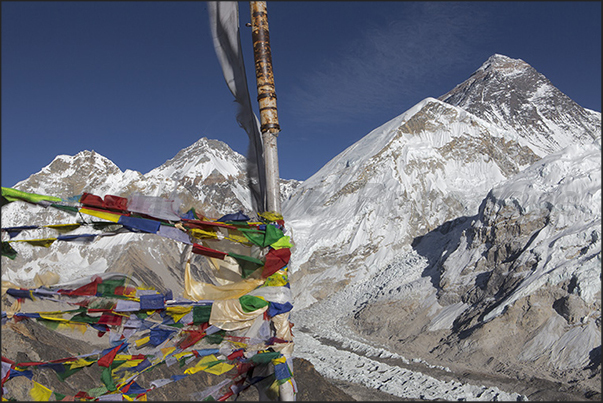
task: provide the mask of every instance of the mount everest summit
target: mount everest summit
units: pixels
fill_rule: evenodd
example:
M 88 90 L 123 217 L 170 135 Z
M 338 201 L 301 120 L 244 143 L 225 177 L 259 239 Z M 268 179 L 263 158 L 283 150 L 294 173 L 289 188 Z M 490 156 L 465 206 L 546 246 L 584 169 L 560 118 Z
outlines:
M 290 265 L 297 355 L 311 361 L 321 373 L 336 381 L 358 383 L 399 397 L 498 400 L 518 399 L 547 400 L 552 390 L 585 400 L 600 398 L 601 254 L 601 114 L 578 106 L 526 62 L 495 54 L 464 82 L 438 98 L 427 98 L 350 146 L 304 182 L 281 180 L 284 219 L 294 243 Z M 251 205 L 245 172 L 245 158 L 218 141 L 202 138 L 147 174 L 121 170 L 106 158 L 88 150 L 73 156 L 58 155 L 52 163 L 14 187 L 20 190 L 68 198 L 85 192 L 128 197 L 136 193 L 175 199 L 184 212 L 192 207 L 211 218 L 240 210 L 249 213 Z M 36 278 L 52 271 L 64 282 L 104 271 L 124 272 L 179 295 L 183 289 L 182 246 L 171 240 L 144 234 L 120 234 L 80 246 L 60 242 L 43 249 L 20 244 L 15 261 L 2 257 L 2 279 L 29 288 Z M 72 222 L 76 219 L 67 213 L 19 203 L 2 206 L 2 227 Z M 491 381 L 487 387 L 457 387 L 449 382 L 450 373 L 462 373 L 467 384 Z M 22 235 L 44 238 L 41 229 Z M 331 350 L 339 342 L 346 354 Z M 433 375 L 419 381 L 415 373 Z M 489 375 L 475 381 L 476 373 Z

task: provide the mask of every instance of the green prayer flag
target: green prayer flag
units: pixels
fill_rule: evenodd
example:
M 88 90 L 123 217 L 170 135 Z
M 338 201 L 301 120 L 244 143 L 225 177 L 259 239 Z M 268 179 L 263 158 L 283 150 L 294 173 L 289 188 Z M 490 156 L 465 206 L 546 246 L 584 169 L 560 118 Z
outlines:
M 259 259 L 251 257 L 252 256 L 241 255 L 230 252 L 228 255 L 234 258 L 242 269 L 242 278 L 246 278 L 259 268 L 265 265 L 263 261 Z
M 185 366 L 186 365 L 186 361 L 192 358 L 194 358 L 194 356 L 184 356 L 186 357 L 182 357 L 179 361 L 179 367 L 181 368 Z
M 17 254 L 17 253 L 8 242 L 4 241 L 2 243 L 2 248 L 1 255 L 9 258 L 12 260 L 14 260 Z
M 43 318 L 37 318 L 36 320 L 40 323 L 44 325 L 48 328 L 52 330 L 57 330 L 59 323 L 58 321 L 42 319 Z
M 105 279 L 97 285 L 97 293 L 104 297 L 114 296 L 116 287 L 125 285 L 125 277 L 118 279 Z
M 77 207 L 61 205 L 59 204 L 51 203 L 51 206 L 58 209 L 66 212 L 72 215 L 76 215 L 78 212 L 79 211 Z
M 88 390 L 88 395 L 94 397 L 99 397 L 105 394 L 110 391 L 106 386 L 102 386 L 100 387 L 99 387 Z
M 135 313 L 135 314 L 138 318 L 142 320 L 147 318 L 149 315 L 145 312 L 138 311 L 138 312 Z
M 273 225 L 269 224 L 267 225 L 266 226 L 266 239 L 265 246 L 271 245 L 272 244 L 276 242 L 281 238 L 285 235 L 284 234 L 282 230 Z
M 261 298 L 254 296 L 248 295 L 244 295 L 239 298 L 243 311 L 247 313 L 255 311 L 264 307 L 270 304 L 265 300 Z
M 275 249 L 284 248 L 292 248 L 293 246 L 290 241 L 290 236 L 283 236 L 278 240 L 274 243 L 270 245 L 271 247 Z
M 1 187 L 2 196 L 9 201 L 21 200 L 33 203 L 37 203 L 41 201 L 57 202 L 61 202 L 63 200 L 57 197 L 37 194 L 20 191 L 16 189 L 11 188 Z
M 212 306 L 210 305 L 202 305 L 200 306 L 194 306 L 193 309 L 193 323 L 196 324 L 204 323 L 209 321 L 211 313 L 211 310 Z
M 223 341 L 225 332 L 224 330 L 221 330 L 217 332 L 210 335 L 205 336 L 205 340 L 209 342 L 211 344 L 219 344 Z
M 282 233 L 284 232 L 273 225 L 267 223 L 265 231 L 253 230 L 239 229 L 248 240 L 258 246 L 262 247 L 266 247 L 276 242 L 285 235 Z
M 117 389 L 113 381 L 111 374 L 111 366 L 107 367 L 105 367 L 101 375 L 101 379 L 102 381 L 109 391 L 114 391 Z
M 56 401 L 60 401 L 62 400 L 67 396 L 64 394 L 62 394 L 58 392 L 54 391 L 53 390 L 53 394 L 54 396 Z
M 258 353 L 251 357 L 251 361 L 257 364 L 265 364 L 269 363 L 273 359 L 280 358 L 278 357 L 282 354 L 279 352 L 266 352 L 262 353 Z
M 85 367 L 80 367 L 74 368 L 72 369 L 67 366 L 65 366 L 65 371 L 61 372 L 56 372 L 57 376 L 60 380 L 64 382 L 66 378 L 70 376 L 83 369 Z
M 84 312 L 82 312 L 71 317 L 70 321 L 72 322 L 83 323 L 88 323 L 88 324 L 92 323 L 96 323 L 99 321 L 100 317 L 93 317 L 88 315 Z

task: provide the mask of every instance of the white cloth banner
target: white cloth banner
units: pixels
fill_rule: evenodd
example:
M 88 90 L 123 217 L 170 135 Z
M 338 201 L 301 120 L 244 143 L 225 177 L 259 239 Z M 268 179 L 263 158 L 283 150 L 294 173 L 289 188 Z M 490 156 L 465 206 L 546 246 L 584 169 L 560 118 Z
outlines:
M 239 107 L 237 115 L 237 122 L 247 132 L 250 142 L 247 158 L 248 160 L 247 169 L 254 202 L 254 207 L 258 213 L 266 211 L 266 185 L 262 139 L 258 120 L 253 111 L 251 104 L 240 41 L 239 28 L 239 18 L 238 1 L 207 1 L 211 31 L 215 50 L 222 68 L 225 80 Z
M 177 213 L 179 210 L 181 203 L 180 198 L 169 199 L 153 196 L 148 196 L 136 193 L 128 199 L 128 210 L 139 213 L 145 214 L 155 218 L 173 221 L 181 221 L 180 217 Z

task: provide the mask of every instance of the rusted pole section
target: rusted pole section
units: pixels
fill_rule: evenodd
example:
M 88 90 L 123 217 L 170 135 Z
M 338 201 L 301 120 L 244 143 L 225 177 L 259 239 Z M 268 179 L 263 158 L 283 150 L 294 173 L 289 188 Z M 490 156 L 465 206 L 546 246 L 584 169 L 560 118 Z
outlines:
M 277 144 L 277 137 L 280 131 L 277 114 L 276 97 L 272 67 L 272 62 L 266 4 L 266 1 L 250 1 L 252 36 L 254 55 L 260 117 L 260 128 L 262 135 L 266 177 L 267 206 L 269 211 L 281 212 L 280 198 L 279 175 Z
M 281 210 L 280 199 L 279 174 L 277 146 L 277 137 L 280 131 L 280 127 L 278 121 L 272 62 L 266 5 L 266 1 L 250 1 L 252 35 L 260 116 L 260 130 L 262 134 L 266 179 L 267 209 L 280 214 Z M 279 401 L 296 401 L 296 394 L 292 382 L 283 382 L 279 387 Z M 293 372 L 291 354 L 286 347 L 282 352 L 286 359 L 291 371 Z M 283 321 L 279 320 L 280 326 L 274 327 L 282 330 L 283 325 L 291 336 L 288 318 Z

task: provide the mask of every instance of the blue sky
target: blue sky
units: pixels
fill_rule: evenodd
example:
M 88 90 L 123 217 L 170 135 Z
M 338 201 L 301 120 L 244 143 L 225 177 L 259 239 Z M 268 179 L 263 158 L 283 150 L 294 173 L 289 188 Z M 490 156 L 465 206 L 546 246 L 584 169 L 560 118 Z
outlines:
M 280 177 L 290 179 L 306 180 L 337 154 L 373 130 L 427 97 L 438 97 L 466 79 L 495 53 L 526 61 L 581 106 L 601 112 L 601 2 L 413 2 L 401 1 L 333 2 L 269 1 L 267 5 L 280 130 L 278 141 Z M 130 169 L 145 173 L 174 157 L 177 152 L 203 137 L 221 140 L 241 154 L 247 153 L 248 137 L 235 121 L 236 106 L 222 76 L 209 31 L 206 2 L 150 1 L 72 1 L 66 2 L 2 1 L 1 51 L 2 107 L 1 186 L 12 186 L 44 167 L 60 154 L 74 155 L 83 150 L 93 150 L 112 160 L 122 170 Z M 249 2 L 239 2 L 242 42 L 252 101 L 256 95 L 250 27 L 243 26 L 249 19 Z

